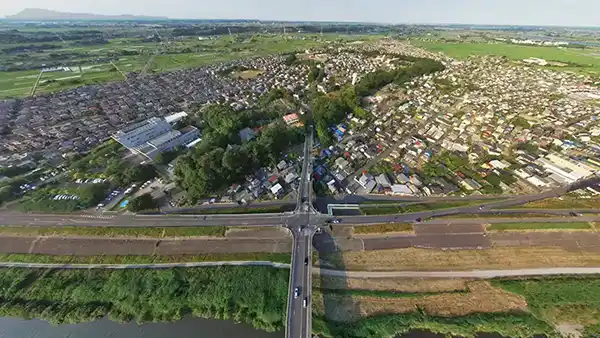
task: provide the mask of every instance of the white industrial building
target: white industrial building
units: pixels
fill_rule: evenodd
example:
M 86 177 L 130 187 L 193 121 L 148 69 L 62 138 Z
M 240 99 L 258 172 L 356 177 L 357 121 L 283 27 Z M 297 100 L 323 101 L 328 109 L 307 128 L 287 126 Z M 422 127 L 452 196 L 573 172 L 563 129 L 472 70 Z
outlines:
M 137 147 L 153 139 L 172 130 L 171 125 L 163 118 L 154 117 L 149 119 L 136 123 L 130 125 L 119 131 L 113 135 L 113 138 L 124 146 L 129 149 Z
M 561 177 L 562 181 L 566 182 L 570 184 L 578 180 L 589 176 L 593 174 L 593 169 L 586 165 L 580 162 L 575 162 L 571 160 L 554 154 L 550 154 L 544 158 L 537 159 L 537 163 L 541 166 L 549 173 L 554 174 L 554 180 L 558 180 L 558 177 Z
M 163 118 L 155 117 L 130 125 L 114 134 L 113 138 L 131 151 L 140 154 L 153 160 L 162 152 L 173 150 L 175 147 L 189 144 L 194 142 L 200 138 L 200 131 L 191 125 L 180 130 L 174 130 L 168 121 L 176 122 L 188 115 L 184 113 L 179 113 Z
M 200 134 L 199 130 L 191 125 L 180 130 L 172 130 L 138 147 L 134 148 L 135 151 L 149 158 L 154 160 L 160 153 L 173 150 L 176 147 L 188 144 L 199 138 Z

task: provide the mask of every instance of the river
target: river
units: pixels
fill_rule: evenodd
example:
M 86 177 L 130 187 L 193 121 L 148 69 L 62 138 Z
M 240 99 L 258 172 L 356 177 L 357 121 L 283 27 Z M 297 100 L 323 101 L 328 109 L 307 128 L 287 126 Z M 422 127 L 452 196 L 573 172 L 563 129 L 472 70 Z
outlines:
M 0 338 L 163 338 L 167 337 L 188 338 L 283 338 L 284 332 L 270 333 L 254 329 L 251 325 L 237 324 L 230 321 L 220 320 L 210 320 L 192 317 L 187 317 L 179 321 L 171 323 L 150 323 L 139 325 L 134 322 L 123 324 L 104 319 L 92 322 L 76 324 L 53 325 L 45 321 L 36 319 L 30 320 L 4 317 L 0 319 Z M 443 338 L 444 336 L 422 331 L 413 331 L 396 338 Z M 502 338 L 501 336 L 493 334 L 481 334 L 477 338 Z

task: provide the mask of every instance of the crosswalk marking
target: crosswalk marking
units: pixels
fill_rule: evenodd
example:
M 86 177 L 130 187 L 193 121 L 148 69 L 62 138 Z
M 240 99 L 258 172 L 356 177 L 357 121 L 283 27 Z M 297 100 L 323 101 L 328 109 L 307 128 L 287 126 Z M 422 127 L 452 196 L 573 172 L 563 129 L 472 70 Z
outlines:
M 85 218 L 102 219 L 113 219 L 116 217 L 112 216 L 96 215 L 81 215 L 79 216 Z

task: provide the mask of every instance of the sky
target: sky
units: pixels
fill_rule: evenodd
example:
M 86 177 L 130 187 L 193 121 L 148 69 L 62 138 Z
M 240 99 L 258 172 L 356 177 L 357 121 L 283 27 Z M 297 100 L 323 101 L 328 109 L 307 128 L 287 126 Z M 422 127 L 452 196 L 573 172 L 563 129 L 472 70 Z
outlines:
M 127 14 L 157 16 L 167 16 L 171 18 L 206 19 L 246 19 L 316 21 L 340 21 L 394 23 L 441 23 L 537 25 L 588 26 L 600 26 L 600 0 L 215 0 L 17 0 L 0 0 L 0 17 L 17 13 L 25 8 L 39 8 L 70 12 L 102 14 Z

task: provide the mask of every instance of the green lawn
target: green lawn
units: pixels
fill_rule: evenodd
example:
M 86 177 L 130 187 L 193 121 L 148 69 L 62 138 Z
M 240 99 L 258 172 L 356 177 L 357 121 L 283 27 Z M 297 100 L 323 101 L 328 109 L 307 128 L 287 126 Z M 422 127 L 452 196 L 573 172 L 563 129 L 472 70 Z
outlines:
M 558 222 L 554 223 L 550 222 L 546 223 L 538 223 L 530 222 L 532 223 L 522 222 L 516 222 L 514 223 L 495 223 L 488 226 L 486 230 L 493 231 L 499 231 L 522 230 L 551 230 L 555 229 L 560 230 L 591 230 L 590 224 L 586 222 L 563 222 L 565 223 Z
M 504 56 L 514 60 L 520 60 L 532 57 L 542 58 L 548 61 L 556 61 L 574 64 L 567 67 L 553 67 L 553 69 L 575 70 L 585 72 L 600 73 L 600 56 L 593 56 L 590 51 L 581 49 L 533 46 L 524 46 L 502 43 L 496 43 L 492 44 L 484 43 L 454 43 L 439 41 L 424 41 L 412 40 L 411 43 L 431 51 L 441 52 L 453 58 L 462 59 L 475 55 L 489 55 Z
M 37 236 L 90 236 L 113 237 L 151 237 L 155 238 L 166 237 L 210 236 L 215 237 L 225 237 L 226 227 L 222 226 L 198 227 L 164 228 L 122 227 L 124 228 L 112 227 L 37 227 L 15 226 L 2 226 L 0 229 L 0 234 L 7 234 Z

